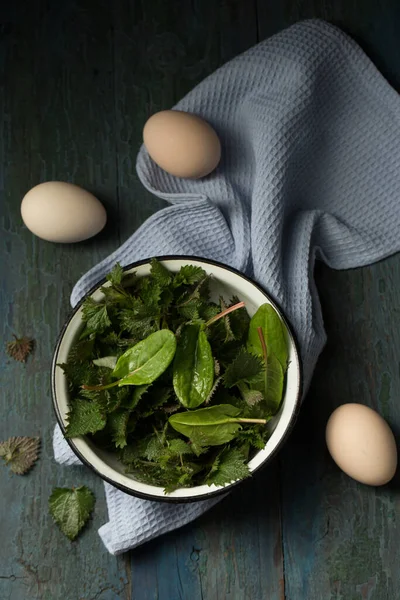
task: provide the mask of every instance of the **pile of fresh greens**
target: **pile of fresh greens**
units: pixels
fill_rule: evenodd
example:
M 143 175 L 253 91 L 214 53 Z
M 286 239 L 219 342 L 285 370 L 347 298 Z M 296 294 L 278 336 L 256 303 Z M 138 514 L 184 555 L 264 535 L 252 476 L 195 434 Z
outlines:
M 203 484 L 223 485 L 250 474 L 247 463 L 256 452 L 264 447 L 268 437 L 267 421 L 279 410 L 288 358 L 285 328 L 273 307 L 267 303 L 261 306 L 251 320 L 242 302 L 236 297 L 216 303 L 210 300 L 210 276 L 199 266 L 185 265 L 175 275 L 153 258 L 150 276 L 125 275 L 118 263 L 107 278 L 109 283 L 101 288 L 104 296 L 100 303 L 89 297 L 83 304 L 84 329 L 70 353 L 66 364 L 62 364 L 70 389 L 70 408 L 66 436 L 88 435 L 98 447 L 115 452 L 126 468 L 136 479 L 157 486 L 163 486 L 166 491 Z

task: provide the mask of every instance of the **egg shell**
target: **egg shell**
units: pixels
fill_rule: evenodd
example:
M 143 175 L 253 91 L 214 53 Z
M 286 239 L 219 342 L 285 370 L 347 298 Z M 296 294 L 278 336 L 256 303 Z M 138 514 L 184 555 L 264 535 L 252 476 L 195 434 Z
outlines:
M 326 429 L 326 442 L 330 453 L 335 462 L 347 475 L 364 484 L 375 486 L 383 485 L 389 482 L 395 474 L 397 467 L 397 450 L 395 438 L 388 424 L 377 412 L 364 405 L 353 403 L 349 403 L 341 406 L 334 411 L 329 419 Z
M 155 163 L 165 171 L 177 177 L 197 179 L 206 176 L 217 167 L 221 156 L 221 147 L 219 139 L 215 131 L 206 121 L 195 115 L 181 111 L 167 110 L 155 114 L 146 122 L 143 132 L 143 140 L 148 153 Z
M 21 204 L 21 213 L 24 223 L 31 232 L 44 240 L 61 243 L 71 243 L 83 241 L 99 233 L 105 226 L 107 219 L 107 215 L 103 206 L 96 197 L 79 186 L 65 182 L 53 181 L 39 184 L 30 190 L 24 197 Z

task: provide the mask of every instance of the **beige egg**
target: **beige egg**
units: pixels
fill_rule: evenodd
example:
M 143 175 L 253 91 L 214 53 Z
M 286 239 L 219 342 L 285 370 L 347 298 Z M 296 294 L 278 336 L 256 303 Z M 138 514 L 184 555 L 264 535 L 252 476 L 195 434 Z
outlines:
M 146 122 L 143 133 L 144 144 L 150 156 L 157 165 L 167 172 L 177 177 L 197 179 L 206 176 L 216 168 L 220 160 L 221 154 L 221 147 L 219 139 L 213 128 L 204 120 L 192 114 L 174 110 L 167 110 L 155 114 Z
M 333 412 L 327 424 L 326 431 L 326 441 L 330 454 L 339 467 L 348 475 L 359 482 L 369 485 L 376 486 L 383 485 L 389 482 L 395 474 L 397 467 L 397 449 L 395 439 L 389 426 L 379 414 L 365 405 L 352 403 L 342 405 Z
M 61 243 L 70 243 L 82 241 L 95 235 L 103 229 L 107 220 L 107 215 L 104 207 L 95 196 L 78 186 L 68 183 L 55 181 L 40 184 L 31 189 L 23 198 L 21 206 L 21 213 L 23 221 L 30 231 L 44 240 Z

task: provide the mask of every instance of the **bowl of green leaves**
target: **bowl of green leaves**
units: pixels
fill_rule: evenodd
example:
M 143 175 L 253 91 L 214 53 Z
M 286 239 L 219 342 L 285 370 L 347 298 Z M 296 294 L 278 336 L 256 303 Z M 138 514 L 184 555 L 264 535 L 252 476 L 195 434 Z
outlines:
M 302 379 L 299 352 L 292 330 L 282 312 L 261 287 L 232 268 L 206 259 L 183 257 L 163 257 L 139 262 L 123 268 L 117 263 L 108 276 L 86 295 L 75 308 L 60 333 L 52 362 L 52 398 L 58 422 L 66 439 L 78 457 L 109 483 L 129 494 L 153 500 L 196 501 L 222 493 L 243 481 L 269 462 L 283 444 L 294 423 L 301 400 Z

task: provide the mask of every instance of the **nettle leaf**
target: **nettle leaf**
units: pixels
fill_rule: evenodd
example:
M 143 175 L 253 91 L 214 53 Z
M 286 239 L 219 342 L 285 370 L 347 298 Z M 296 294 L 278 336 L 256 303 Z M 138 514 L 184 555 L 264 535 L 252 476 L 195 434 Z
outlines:
M 250 317 L 245 307 L 244 307 L 230 313 L 230 324 L 231 330 L 235 339 L 239 341 L 244 341 L 247 337 L 250 321 Z M 229 303 L 229 307 L 237 304 L 241 301 L 237 296 L 233 296 Z
M 138 406 L 138 410 L 141 418 L 146 418 L 153 415 L 158 409 L 163 409 L 164 405 L 169 401 L 173 392 L 169 386 L 164 388 L 153 388 L 143 402 Z
M 113 442 L 117 448 L 124 448 L 127 444 L 127 430 L 130 414 L 128 411 L 117 411 L 110 413 L 107 419 L 107 427 L 111 434 L 111 437 Z
M 241 351 L 227 368 L 223 377 L 225 386 L 230 388 L 241 382 L 249 382 L 261 373 L 263 369 L 263 364 L 260 358 L 249 352 Z
M 66 488 L 55 488 L 52 493 L 49 499 L 49 510 L 54 520 L 61 530 L 71 541 L 75 539 L 88 520 L 95 504 L 95 498 L 92 492 L 85 486 L 70 489 Z
M 116 264 L 112 270 L 107 276 L 107 280 L 111 282 L 112 285 L 120 285 L 122 281 L 124 273 L 123 269 L 119 263 L 116 263 Z
M 88 330 L 92 332 L 101 333 L 111 326 L 111 322 L 108 315 L 107 306 L 103 303 L 94 301 L 93 298 L 89 297 L 84 302 L 82 306 L 82 317 L 86 324 Z
M 168 451 L 174 456 L 179 456 L 187 454 L 193 454 L 191 446 L 186 442 L 179 438 L 175 438 L 177 439 L 172 439 L 169 443 L 168 447 Z
M 208 396 L 205 401 L 205 404 L 208 405 L 213 399 L 222 381 L 222 377 L 217 377 L 214 381 L 213 387 L 212 388 Z
M 271 304 L 262 304 L 259 308 L 250 321 L 247 344 L 247 347 L 249 351 L 261 357 L 263 356 L 263 350 L 258 331 L 261 327 L 268 353 L 273 353 L 279 361 L 283 369 L 286 370 L 288 359 L 287 336 L 285 327 L 279 316 Z
M 12 437 L 3 442 L 0 442 L 0 456 L 10 468 L 13 473 L 21 475 L 29 471 L 37 461 L 40 447 L 40 437 Z
M 248 406 L 252 407 L 258 404 L 264 400 L 264 394 L 260 391 L 256 389 L 251 389 L 246 383 L 242 382 L 243 383 L 237 384 L 242 397 Z
M 160 316 L 158 310 L 155 314 L 151 307 L 149 308 L 143 305 L 141 310 L 124 309 L 119 312 L 119 319 L 122 330 L 126 331 L 138 340 L 143 339 L 152 333 L 153 333 L 159 329 L 159 322 Z
M 29 355 L 33 350 L 34 345 L 34 341 L 28 337 L 24 337 L 18 338 L 14 335 L 14 341 L 8 342 L 6 346 L 6 350 L 9 356 L 15 360 L 21 362 L 26 362 Z
M 121 403 L 123 408 L 131 410 L 135 409 L 141 399 L 148 391 L 152 384 L 147 384 L 145 385 L 132 386 L 133 391 L 129 390 L 129 394 L 127 398 Z M 121 389 L 127 389 L 126 387 Z
M 80 387 L 80 385 L 85 384 L 89 385 L 92 383 L 98 382 L 99 378 L 99 370 L 90 362 L 89 364 L 84 362 L 80 363 L 76 363 L 68 361 L 67 363 L 60 363 L 56 365 L 62 369 L 68 381 L 71 392 L 76 387 Z
M 153 461 L 157 461 L 164 452 L 164 447 L 160 439 L 157 435 L 154 435 L 149 439 L 144 455 L 148 460 Z
M 151 274 L 153 281 L 157 284 L 162 288 L 168 287 L 172 280 L 172 275 L 164 265 L 156 259 L 154 257 L 151 261 Z
M 81 364 L 85 362 L 93 356 L 94 345 L 95 339 L 84 339 L 74 344 L 71 349 L 68 356 L 68 363 Z
M 258 450 L 264 449 L 267 440 L 269 435 L 268 431 L 264 427 L 264 431 L 260 431 L 258 428 L 254 427 L 253 428 L 243 429 L 238 433 L 237 440 L 249 443 L 252 447 Z
M 250 475 L 249 469 L 246 463 L 246 459 L 238 449 L 231 449 L 227 448 L 216 458 L 207 479 L 207 485 L 225 485 L 240 479 L 244 479 Z
M 193 298 L 187 303 L 183 305 L 178 307 L 178 312 L 184 319 L 188 321 L 192 321 L 196 320 L 200 318 L 200 310 L 203 304 L 202 300 L 197 298 Z
M 204 332 L 201 327 L 194 325 L 188 325 L 183 329 L 179 339 L 173 366 L 173 382 L 174 390 L 178 398 L 183 405 L 188 408 L 195 408 L 207 400 L 212 389 L 214 378 L 214 360 L 212 354 L 211 347 Z
M 152 281 L 148 278 L 143 277 L 140 281 L 138 291 L 141 299 L 144 304 L 149 307 L 158 307 L 161 299 L 162 287 L 157 283 Z
M 201 267 L 193 265 L 184 265 L 174 277 L 173 282 L 174 287 L 178 287 L 184 285 L 191 285 L 195 284 L 199 282 L 206 277 L 206 272 Z
M 106 418 L 100 406 L 94 401 L 78 399 L 72 402 L 67 417 L 68 423 L 66 429 L 66 438 L 74 437 L 90 433 L 94 433 L 104 428 L 106 424 Z

